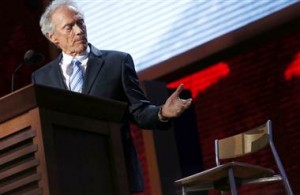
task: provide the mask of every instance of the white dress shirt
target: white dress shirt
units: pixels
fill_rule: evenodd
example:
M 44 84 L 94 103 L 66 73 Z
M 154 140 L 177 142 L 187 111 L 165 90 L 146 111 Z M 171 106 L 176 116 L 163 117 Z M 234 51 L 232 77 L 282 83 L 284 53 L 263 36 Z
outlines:
M 68 70 L 68 69 L 74 59 L 75 59 L 79 60 L 84 71 L 84 75 L 87 67 L 87 65 L 88 57 L 90 52 L 90 48 L 88 46 L 86 50 L 86 51 L 74 57 L 67 54 L 63 52 L 62 53 L 63 56 L 61 61 L 60 64 L 64 79 L 65 82 L 69 89 L 69 86 L 70 74 Z

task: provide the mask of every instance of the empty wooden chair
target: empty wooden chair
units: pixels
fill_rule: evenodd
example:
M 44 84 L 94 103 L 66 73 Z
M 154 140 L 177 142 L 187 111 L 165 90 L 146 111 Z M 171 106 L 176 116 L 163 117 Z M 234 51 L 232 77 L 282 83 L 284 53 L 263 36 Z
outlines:
M 222 191 L 230 190 L 233 195 L 237 195 L 237 186 L 249 184 L 274 182 L 277 181 L 283 182 L 285 187 L 286 193 L 289 195 L 293 194 L 284 169 L 273 142 L 271 121 L 269 119 L 266 123 L 260 126 L 242 133 L 215 141 L 215 154 L 217 166 L 199 173 L 175 181 L 176 184 L 182 186 L 182 195 L 187 195 L 189 192 L 216 189 Z M 254 153 L 269 145 L 279 171 L 277 174 L 272 169 L 242 162 L 231 161 L 235 158 Z M 227 160 L 227 163 L 221 164 L 221 160 Z

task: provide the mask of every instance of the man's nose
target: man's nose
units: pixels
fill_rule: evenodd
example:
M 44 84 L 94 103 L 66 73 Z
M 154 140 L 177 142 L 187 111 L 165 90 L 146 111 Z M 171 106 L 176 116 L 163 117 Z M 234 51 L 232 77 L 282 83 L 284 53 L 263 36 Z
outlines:
M 77 24 L 75 24 L 74 29 L 76 34 L 82 34 L 84 31 L 84 27 Z

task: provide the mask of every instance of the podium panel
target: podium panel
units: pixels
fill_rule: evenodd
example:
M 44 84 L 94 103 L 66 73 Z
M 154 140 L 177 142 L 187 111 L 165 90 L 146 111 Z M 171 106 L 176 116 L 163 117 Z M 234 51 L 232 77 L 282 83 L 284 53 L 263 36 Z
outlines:
M 99 100 L 79 94 L 38 86 L 29 86 L 15 93 L 0 99 L 0 112 L 5 111 L 10 107 L 15 110 L 0 116 L 0 147 L 1 151 L 0 172 L 0 179 L 1 183 L 0 194 L 50 194 L 61 195 L 70 194 L 74 195 L 91 194 L 125 195 L 129 194 L 126 171 L 120 134 L 121 117 L 126 108 L 126 104 L 104 100 Z M 20 96 L 28 98 L 25 103 Z M 93 108 L 93 110 L 85 110 L 85 108 Z M 103 110 L 103 107 L 107 108 L 112 110 Z
M 0 146 L 1 151 L 0 170 L 0 182 L 1 180 L 0 194 L 20 194 L 24 193 L 33 194 L 42 194 L 43 190 L 48 191 L 48 185 L 40 185 L 39 181 L 44 181 L 44 179 L 41 179 L 42 174 L 41 173 L 43 158 L 41 153 L 41 149 L 42 145 L 38 145 L 37 134 L 31 119 L 31 113 L 28 112 L 15 118 L 8 121 L 0 124 L 1 139 Z M 47 178 L 46 173 L 42 176 Z

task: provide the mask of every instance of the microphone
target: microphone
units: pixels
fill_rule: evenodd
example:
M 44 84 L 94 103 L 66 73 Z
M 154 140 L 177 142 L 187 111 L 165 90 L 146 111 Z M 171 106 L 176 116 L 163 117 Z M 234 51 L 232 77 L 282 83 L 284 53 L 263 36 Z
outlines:
M 44 60 L 44 55 L 40 53 L 38 53 L 33 50 L 28 50 L 24 55 L 24 63 L 27 64 L 32 65 L 36 65 L 40 63 Z
M 40 53 L 36 52 L 33 50 L 28 50 L 24 55 L 24 57 L 23 62 L 18 65 L 15 69 L 12 74 L 11 81 L 11 92 L 15 91 L 14 90 L 15 76 L 15 75 L 18 70 L 25 64 L 32 65 L 36 65 L 40 63 L 44 60 L 44 55 Z

